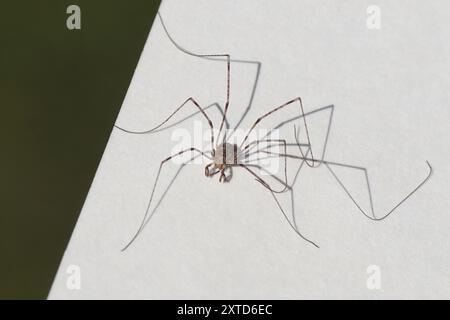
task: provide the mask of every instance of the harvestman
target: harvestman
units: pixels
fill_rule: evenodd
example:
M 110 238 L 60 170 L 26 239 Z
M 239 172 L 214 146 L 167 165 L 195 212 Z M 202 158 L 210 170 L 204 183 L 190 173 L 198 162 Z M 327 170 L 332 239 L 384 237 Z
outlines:
M 219 139 L 226 123 L 230 97 L 230 64 L 231 60 L 229 54 L 196 54 L 186 50 L 177 45 L 170 36 L 159 13 L 157 13 L 166 33 L 170 39 L 180 50 L 189 55 L 207 59 L 225 59 L 227 66 L 227 77 L 226 100 L 217 136 L 214 132 L 214 125 L 204 108 L 192 97 L 188 98 L 179 106 L 163 121 L 158 125 L 151 129 L 143 131 L 131 131 L 115 125 L 115 127 L 127 133 L 136 134 L 147 134 L 154 133 L 170 120 L 174 115 L 184 107 L 188 105 L 195 107 L 208 123 L 210 130 L 210 150 L 206 152 L 194 147 L 187 148 L 162 160 L 159 167 L 153 186 L 147 208 L 143 219 L 137 231 L 122 251 L 126 250 L 134 241 L 141 232 L 146 224 L 149 210 L 153 200 L 155 190 L 161 174 L 162 169 L 169 160 L 189 152 L 205 157 L 211 161 L 204 169 L 205 177 L 212 177 L 219 174 L 219 182 L 230 182 L 232 175 L 232 168 L 238 167 L 244 169 L 266 188 L 270 191 L 283 215 L 294 231 L 302 238 L 318 248 L 317 244 L 306 238 L 300 233 L 297 227 L 293 225 L 285 213 L 275 195 L 291 189 L 288 183 L 287 172 L 287 158 L 297 159 L 305 163 L 312 168 L 324 164 L 357 207 L 367 218 L 376 221 L 380 221 L 385 219 L 423 185 L 431 177 L 432 169 L 430 163 L 426 161 L 429 170 L 426 177 L 381 218 L 375 216 L 372 204 L 372 198 L 369 191 L 372 215 L 368 215 L 359 205 L 329 165 L 343 166 L 365 171 L 367 184 L 369 185 L 369 179 L 365 168 L 337 163 L 314 158 L 313 154 L 304 110 L 301 97 L 297 97 L 272 109 L 255 120 L 240 144 L 227 142 L 227 132 L 223 133 L 223 139 Z M 303 152 L 298 137 L 298 133 L 294 125 L 295 144 L 289 143 L 284 139 L 260 139 L 249 141 L 250 134 L 261 121 L 273 114 L 290 106 L 298 107 L 301 115 L 297 118 L 303 118 L 308 148 L 307 153 Z M 284 160 L 283 180 L 275 178 L 282 185 L 281 189 L 276 189 L 255 172 L 254 168 L 265 171 L 260 165 L 247 163 L 249 156 L 255 154 L 263 154 L 269 157 L 276 157 Z M 292 154 L 287 152 L 287 145 L 297 145 L 301 154 Z M 274 152 L 269 149 L 274 146 L 282 146 L 283 152 Z M 263 148 L 258 148 L 262 142 L 269 143 Z M 256 150 L 250 151 L 256 146 Z

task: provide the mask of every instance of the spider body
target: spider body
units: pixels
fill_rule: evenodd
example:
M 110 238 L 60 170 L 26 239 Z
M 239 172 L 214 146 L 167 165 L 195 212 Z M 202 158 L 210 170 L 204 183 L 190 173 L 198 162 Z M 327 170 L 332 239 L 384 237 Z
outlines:
M 205 168 L 205 176 L 211 177 L 220 172 L 219 182 L 229 182 L 231 178 L 232 166 L 234 165 L 238 165 L 239 162 L 240 148 L 235 144 L 228 143 L 224 142 L 216 147 L 213 151 L 212 163 L 208 164 Z M 226 171 L 228 171 L 230 175 L 226 176 Z

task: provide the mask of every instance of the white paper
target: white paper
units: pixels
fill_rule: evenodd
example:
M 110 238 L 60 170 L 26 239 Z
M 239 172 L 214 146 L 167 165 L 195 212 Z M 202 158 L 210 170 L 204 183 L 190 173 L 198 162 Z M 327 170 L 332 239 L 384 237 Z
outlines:
M 375 210 L 380 217 L 427 175 L 427 159 L 435 170 L 430 180 L 385 220 L 378 223 L 365 218 L 324 166 L 314 169 L 302 168 L 293 192 L 297 223 L 301 232 L 321 247 L 316 248 L 299 237 L 284 219 L 270 194 L 244 170 L 235 169 L 232 181 L 226 184 L 205 177 L 203 165 L 187 165 L 174 182 L 152 218 L 138 238 L 124 253 L 120 251 L 136 231 L 143 217 L 160 161 L 169 156 L 174 146 L 173 131 L 180 128 L 192 131 L 194 120 L 203 121 L 199 115 L 156 134 L 135 135 L 113 130 L 49 295 L 50 299 L 146 298 L 153 299 L 268 299 L 356 298 L 368 299 L 393 298 L 450 298 L 450 213 L 450 165 L 450 95 L 449 1 L 376 1 L 380 12 L 380 29 L 368 29 L 367 22 L 371 15 L 371 1 L 198 1 L 164 1 L 159 10 L 174 41 L 186 49 L 199 54 L 229 53 L 234 60 L 260 61 L 261 69 L 252 106 L 242 124 L 245 129 L 261 114 L 300 95 L 307 111 L 333 105 L 335 110 L 324 159 L 368 168 Z M 157 125 L 188 97 L 194 97 L 204 106 L 217 102 L 224 107 L 226 87 L 226 63 L 187 56 L 171 43 L 157 18 L 154 22 L 116 123 L 130 130 L 145 130 Z M 235 124 L 249 103 L 258 64 L 232 62 L 229 121 Z M 335 168 L 365 210 L 369 208 L 364 177 L 361 173 Z M 321 138 L 326 130 L 329 110 L 310 120 L 312 135 Z M 169 163 L 161 179 L 162 188 L 168 184 L 178 167 Z M 221 115 L 212 108 L 207 110 L 218 127 Z M 177 119 L 196 111 L 189 106 Z M 373 288 L 373 281 L 379 281 L 380 288 Z

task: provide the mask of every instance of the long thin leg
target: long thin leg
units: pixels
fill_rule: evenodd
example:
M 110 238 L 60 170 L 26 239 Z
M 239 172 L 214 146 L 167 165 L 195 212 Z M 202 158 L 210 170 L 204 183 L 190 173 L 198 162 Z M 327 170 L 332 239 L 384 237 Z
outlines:
M 287 153 L 287 145 L 286 140 L 282 139 L 264 139 L 262 140 L 257 140 L 253 141 L 246 145 L 242 151 L 240 152 L 244 152 L 244 156 L 245 160 L 248 160 L 248 156 L 247 149 L 248 151 L 250 145 L 253 144 L 258 144 L 264 142 L 269 142 L 267 143 L 276 142 L 283 144 L 284 149 L 284 153 Z M 288 188 L 287 167 L 287 158 L 284 158 L 284 181 L 285 179 L 284 188 L 280 191 L 275 191 L 270 187 L 267 188 L 271 190 L 276 193 L 281 193 L 287 190 Z M 259 182 L 261 182 L 264 186 L 263 180 L 258 177 Z M 249 172 L 253 173 L 252 172 L 251 169 Z M 249 170 L 248 168 L 245 169 Z
M 272 148 L 281 146 L 281 144 L 270 144 L 272 145 L 263 146 L 265 147 L 254 150 L 253 151 L 244 153 L 243 156 L 245 158 L 250 158 L 253 156 L 263 152 L 263 151 L 267 151 L 271 149 Z M 294 147 L 292 146 L 298 147 L 296 143 L 286 143 L 286 146 L 289 147 Z M 302 144 L 301 146 L 306 147 L 310 147 L 306 144 Z
M 267 159 L 278 158 L 280 157 L 276 155 L 270 155 L 266 153 L 267 149 L 274 147 L 274 145 L 269 145 L 261 149 L 257 149 L 249 153 L 248 157 L 258 154 L 263 154 L 266 156 L 261 158 L 257 157 L 259 161 Z M 287 166 L 286 164 L 285 181 L 282 183 L 287 186 L 287 189 L 292 189 L 298 176 L 300 170 L 303 165 L 307 161 L 303 160 L 299 166 L 292 182 L 289 182 L 287 178 Z M 298 147 L 297 146 L 297 144 L 291 144 L 287 143 L 286 145 L 289 146 L 289 145 Z M 251 165 L 251 161 L 244 164 Z M 309 148 L 306 154 L 307 156 L 309 152 Z M 287 157 L 283 157 L 286 159 L 287 161 Z M 262 167 L 261 170 L 265 170 Z M 278 146 L 280 145 L 275 145 Z
M 136 239 L 143 229 L 146 223 L 149 210 L 152 203 L 153 198 L 156 187 L 163 167 L 165 163 L 166 163 L 170 160 L 185 153 L 190 151 L 193 152 L 197 152 L 201 155 L 211 159 L 207 154 L 198 149 L 192 147 L 181 151 L 176 154 L 172 155 L 165 159 L 161 161 L 155 180 L 147 207 L 147 208 L 142 221 L 137 231 L 130 241 L 128 243 L 121 251 L 125 251 L 134 241 Z
M 217 137 L 219 138 L 224 124 L 226 120 L 226 115 L 228 110 L 230 93 L 230 54 L 197 54 L 189 51 L 178 45 L 170 35 L 166 27 L 161 15 L 158 11 L 158 16 L 165 31 L 167 35 L 170 40 L 178 49 L 186 54 L 197 57 L 204 58 L 226 58 L 227 64 L 227 85 L 226 100 L 224 108 L 224 112 Z M 225 136 L 224 139 L 225 141 Z
M 278 193 L 272 189 L 265 181 L 260 178 L 252 171 L 246 166 L 244 165 L 239 165 L 244 168 L 248 171 L 254 176 L 255 176 L 257 181 L 260 183 L 270 192 L 274 199 L 277 205 L 284 217 L 291 227 L 301 238 L 310 243 L 316 247 L 319 248 L 319 246 L 312 241 L 308 239 L 300 233 L 300 232 L 296 226 L 294 226 L 287 216 L 284 210 L 278 200 L 275 194 L 276 193 Z
M 246 108 L 243 112 L 239 119 L 239 120 L 235 126 L 232 131 L 233 132 L 239 127 L 248 113 L 252 106 L 259 78 L 262 65 L 261 62 L 249 60 L 233 59 L 230 58 L 230 62 L 237 63 L 256 64 L 256 72 L 255 79 L 253 84 L 249 101 Z M 160 13 L 158 11 L 158 16 L 165 32 L 168 38 L 177 49 L 184 53 L 192 56 L 201 57 L 200 55 L 192 52 L 186 49 L 176 42 L 169 32 L 166 26 Z M 222 59 L 214 58 L 202 57 L 203 58 L 212 60 L 223 61 Z M 227 124 L 226 116 L 223 112 L 222 116 Z M 225 141 L 227 140 L 226 135 L 223 140 Z
M 176 108 L 174 112 L 162 122 L 158 125 L 151 129 L 142 131 L 134 131 L 125 129 L 119 126 L 115 125 L 115 127 L 127 133 L 136 134 L 147 134 L 155 132 L 158 129 L 166 123 L 179 111 L 189 102 L 192 102 L 199 110 L 208 122 L 208 124 L 210 128 L 211 134 L 210 132 L 211 138 L 211 147 L 213 151 L 214 149 L 214 130 L 212 121 L 210 119 L 202 107 L 198 104 L 194 98 L 191 97 L 186 100 L 177 108 Z
M 259 169 L 260 170 L 264 170 L 261 166 L 254 164 L 244 164 L 240 163 L 242 164 L 232 165 L 242 167 L 247 171 L 259 182 L 269 190 L 270 190 L 275 193 L 282 193 L 289 189 L 290 188 L 288 184 L 284 181 L 277 177 L 273 175 L 269 175 L 273 178 L 278 181 L 283 185 L 283 189 L 281 190 L 275 190 L 262 178 L 256 173 L 248 167 L 255 167 Z
M 429 171 L 426 177 L 411 191 L 405 196 L 383 216 L 379 218 L 376 217 L 373 206 L 372 200 L 372 196 L 370 191 L 370 187 L 367 169 L 361 167 L 359 168 L 355 167 L 355 169 L 363 170 L 365 174 L 366 181 L 369 193 L 370 202 L 371 206 L 372 217 L 367 214 L 359 205 L 347 189 L 342 182 L 337 176 L 330 166 L 331 163 L 325 163 L 325 165 L 349 197 L 359 210 L 362 213 L 368 218 L 375 221 L 382 221 L 390 215 L 402 204 L 410 197 L 431 177 L 433 170 L 429 162 L 426 161 Z
M 324 160 L 326 152 L 332 124 L 334 112 L 334 105 L 329 105 L 324 107 L 318 108 L 307 112 L 303 115 L 296 116 L 281 122 L 270 130 L 262 137 L 259 139 L 263 139 L 267 137 L 275 130 L 279 128 L 303 117 L 312 116 L 310 115 L 328 110 L 330 111 L 329 116 L 326 133 L 325 136 L 322 151 L 319 157 L 315 156 L 314 158 Z M 294 124 L 294 133 L 295 139 L 297 143 L 287 143 L 288 146 L 294 146 L 309 147 L 308 144 L 300 143 L 298 139 L 299 130 L 297 131 Z M 310 148 L 309 148 L 305 155 L 300 149 L 301 154 L 307 158 Z M 319 162 L 316 167 L 320 166 L 322 163 Z
M 316 247 L 319 248 L 319 246 L 315 243 L 304 236 L 302 234 L 299 230 L 295 220 L 295 216 L 294 212 L 292 213 L 294 224 L 290 221 L 280 203 L 278 200 L 272 187 L 269 186 L 267 182 L 263 181 L 260 179 L 255 179 L 259 182 L 267 189 L 271 192 L 271 194 L 273 197 L 278 207 L 282 213 L 284 217 L 292 228 L 301 238 L 310 243 Z M 288 188 L 291 193 L 291 203 L 293 200 L 293 183 L 290 187 L 288 184 L 287 177 L 286 175 L 286 180 L 285 185 L 287 190 Z M 306 161 L 302 159 L 302 162 L 298 170 L 299 172 L 301 168 Z M 298 146 L 298 142 L 292 145 Z M 292 204 L 292 210 L 294 210 L 293 203 Z M 308 148 L 307 155 L 309 152 L 310 148 Z M 250 172 L 252 175 L 256 175 L 254 173 Z M 259 148 L 256 152 L 261 151 Z M 273 141 L 278 141 L 274 139 Z
M 248 139 L 250 134 L 256 126 L 262 120 L 272 114 L 288 106 L 297 101 L 299 102 L 301 112 L 305 127 L 306 131 L 307 141 L 308 139 L 308 145 L 311 146 L 310 138 L 305 116 L 305 114 L 302 102 L 301 97 L 298 97 L 285 103 L 280 106 L 275 108 L 261 116 L 256 120 L 249 130 L 247 134 L 244 138 L 240 146 L 241 150 L 243 148 L 242 147 Z M 310 166 L 314 166 L 314 157 L 311 149 L 312 164 L 310 164 L 306 161 L 309 167 Z
M 405 196 L 384 215 L 380 218 L 377 218 L 373 207 L 373 203 L 369 180 L 368 174 L 366 168 L 345 164 L 315 159 L 314 161 L 323 163 L 328 169 L 356 206 L 359 210 L 362 213 L 368 218 L 375 221 L 380 221 L 385 219 L 391 214 L 420 188 L 426 183 L 431 176 L 433 171 L 432 167 L 428 161 L 426 161 L 428 168 L 428 172 L 425 178 L 423 179 Z M 364 171 L 368 190 L 371 207 L 372 216 L 368 215 L 361 207 L 331 168 L 330 165 L 341 166 L 353 169 Z M 271 155 L 282 157 L 286 157 L 303 160 L 305 161 L 310 160 L 312 161 L 313 159 L 295 155 L 289 154 L 283 154 L 267 151 L 261 151 L 264 153 Z
M 296 220 L 294 197 L 294 186 L 305 163 L 305 162 L 306 161 L 302 160 L 295 174 L 290 185 L 291 187 L 290 192 L 291 204 L 291 208 L 293 220 L 293 224 L 296 228 L 298 231 L 298 228 Z M 308 156 L 310 149 L 308 148 L 306 155 Z
M 242 153 L 241 159 L 243 155 L 244 160 L 245 159 L 249 158 L 254 155 L 263 152 L 261 151 L 266 151 L 274 147 L 279 147 L 280 145 L 284 145 L 284 143 L 272 143 L 252 151 L 243 149 L 239 155 L 241 155 Z M 310 146 L 307 144 L 297 143 L 291 143 L 285 142 L 286 147 L 294 147 L 298 148 L 299 146 L 302 147 L 308 147 L 308 151 Z M 270 139 L 263 139 L 261 140 L 256 140 L 251 142 L 253 143 L 249 144 L 249 150 L 252 144 L 258 144 L 262 141 L 270 141 Z M 285 141 L 287 140 L 282 140 Z
M 305 160 L 301 160 L 299 167 L 297 169 L 291 182 L 288 182 L 288 188 L 290 193 L 291 203 L 292 216 L 293 220 L 293 224 L 298 231 L 298 225 L 297 227 L 296 219 L 294 201 L 294 186 L 300 173 L 301 169 L 302 169 L 304 164 L 306 163 Z M 258 149 L 250 153 L 250 155 L 253 154 L 262 153 L 262 151 L 266 151 L 266 150 L 271 148 L 275 145 L 269 145 L 262 149 Z M 298 147 L 298 143 L 287 143 L 288 146 L 293 146 Z M 310 151 L 310 149 L 308 146 L 308 150 L 306 151 L 306 155 L 307 157 Z
M 304 146 L 308 147 L 308 152 L 306 153 L 312 152 L 312 146 L 309 144 L 301 144 L 298 139 L 298 132 L 295 125 L 294 126 L 294 134 L 296 141 L 296 143 L 288 143 L 290 144 L 285 143 L 285 152 L 283 153 L 287 154 L 286 149 L 287 145 L 291 146 L 295 146 L 298 147 L 302 157 L 306 157 L 306 155 L 303 151 L 301 147 Z M 249 153 L 252 144 L 257 143 L 258 145 L 260 141 L 272 141 L 276 142 L 278 140 L 269 140 L 263 139 L 261 140 L 257 140 L 253 141 L 246 146 L 245 147 L 242 151 L 245 155 L 247 157 L 251 156 L 249 155 L 257 154 L 261 152 L 261 150 L 268 149 L 273 147 L 276 145 L 270 145 L 263 149 L 258 149 L 254 152 Z M 313 168 L 315 163 L 313 159 L 313 165 L 309 166 Z M 305 163 L 308 164 L 307 160 Z M 312 157 L 314 160 L 313 156 Z
M 185 117 L 184 118 L 165 126 L 155 130 L 150 133 L 155 133 L 172 128 L 202 113 L 202 112 L 197 110 L 191 114 Z M 223 110 L 217 102 L 216 102 L 202 108 L 205 112 L 206 112 L 211 109 L 211 112 L 214 106 L 220 114 L 220 116 L 223 116 Z M 227 120 L 224 126 L 228 129 L 230 126 Z
M 295 117 L 281 123 L 277 126 L 270 130 L 269 133 L 273 130 L 278 128 L 292 121 L 305 116 L 328 109 L 331 109 L 326 135 L 322 152 L 320 159 L 323 160 L 325 154 L 331 126 L 333 115 L 334 109 L 334 105 L 329 106 L 320 108 L 304 114 L 303 116 Z M 275 144 L 273 143 L 268 145 L 263 148 L 259 149 L 250 152 L 251 146 L 256 144 L 259 148 L 259 141 L 268 141 L 261 138 L 261 140 L 256 140 L 248 143 L 240 153 L 244 153 L 244 158 L 248 158 L 253 155 L 257 154 L 272 148 L 272 147 L 279 146 L 279 144 Z M 300 152 L 302 157 L 307 158 L 311 150 L 311 145 L 309 144 L 300 143 L 298 138 L 299 132 L 294 124 L 294 135 L 296 142 L 294 143 L 286 143 L 286 146 L 294 146 L 298 148 Z M 305 155 L 301 147 L 309 147 Z M 313 157 L 313 162 L 318 162 L 318 167 L 322 164 L 320 161 L 316 161 Z M 268 136 L 268 134 L 265 135 Z
M 268 145 L 263 148 L 250 152 L 251 146 L 255 144 L 259 146 L 259 142 L 276 142 L 281 140 L 273 139 L 263 139 L 261 140 L 256 140 L 251 142 L 245 146 L 241 152 L 244 154 L 244 158 L 248 158 L 253 155 L 257 154 L 262 153 L 273 147 L 278 146 L 273 143 Z M 307 144 L 303 144 L 299 142 L 298 137 L 298 132 L 294 124 L 294 135 L 297 143 L 286 143 L 285 139 L 280 141 L 284 141 L 285 151 L 284 153 L 287 154 L 286 150 L 287 146 L 296 146 L 300 151 L 302 158 L 306 158 L 309 153 L 312 149 L 311 150 L 311 145 Z M 301 146 L 308 147 L 306 154 L 302 150 Z M 314 161 L 313 157 L 313 166 L 309 166 L 314 168 L 314 162 L 317 162 L 320 166 L 320 161 Z M 304 162 L 307 163 L 307 161 Z

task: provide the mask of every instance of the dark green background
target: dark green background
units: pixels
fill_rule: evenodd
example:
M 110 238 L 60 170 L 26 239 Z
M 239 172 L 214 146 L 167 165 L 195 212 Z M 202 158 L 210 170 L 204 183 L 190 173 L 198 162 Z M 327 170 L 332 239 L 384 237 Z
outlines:
M 0 168 L 1 172 L 0 195 L 0 298 L 46 298 L 58 266 L 86 196 L 114 122 L 119 110 L 157 10 L 161 1 L 62 1 L 12 1 L 1 4 L 0 33 L 0 75 L 1 135 Z M 68 30 L 66 26 L 66 7 L 72 3 L 81 7 L 81 30 Z

